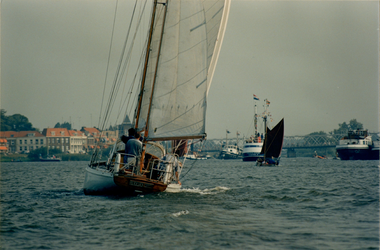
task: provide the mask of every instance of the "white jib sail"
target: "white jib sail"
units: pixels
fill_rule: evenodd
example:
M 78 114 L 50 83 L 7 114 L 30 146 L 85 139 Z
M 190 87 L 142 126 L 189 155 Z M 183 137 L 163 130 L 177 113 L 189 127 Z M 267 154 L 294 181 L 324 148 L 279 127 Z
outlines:
M 148 115 L 153 83 L 154 87 L 151 104 L 148 127 L 148 139 L 153 140 L 176 138 L 192 138 L 201 137 L 205 132 L 205 121 L 207 101 L 207 95 L 215 68 L 227 22 L 228 13 L 230 4 L 230 0 L 177 0 L 175 1 L 167 1 L 166 5 L 158 4 L 155 19 L 154 29 L 144 90 L 144 94 L 138 127 L 143 129 Z

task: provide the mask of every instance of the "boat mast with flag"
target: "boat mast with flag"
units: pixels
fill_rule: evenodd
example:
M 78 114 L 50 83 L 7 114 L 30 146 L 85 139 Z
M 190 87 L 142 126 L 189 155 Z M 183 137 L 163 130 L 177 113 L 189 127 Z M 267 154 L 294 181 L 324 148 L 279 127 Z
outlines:
M 189 1 L 153 0 L 150 16 L 149 30 L 145 44 L 140 70 L 141 78 L 139 90 L 135 96 L 137 100 L 134 106 L 122 108 L 126 113 L 130 110 L 135 110 L 133 122 L 135 130 L 143 136 L 143 144 L 142 155 L 129 155 L 125 154 L 125 144 L 120 140 L 116 142 L 108 156 L 104 159 L 101 151 L 95 150 L 87 167 L 84 185 L 85 194 L 119 193 L 126 194 L 147 193 L 167 191 L 179 191 L 181 185 L 179 177 L 185 160 L 180 161 L 178 153 L 180 148 L 186 147 L 186 140 L 202 140 L 206 139 L 205 124 L 207 98 L 225 32 L 230 4 L 230 0 L 195 0 Z M 100 129 L 103 129 L 108 122 L 115 99 L 121 84 L 127 76 L 123 73 L 129 71 L 122 67 L 127 66 L 131 49 L 124 47 L 115 78 L 110 96 Z M 136 0 L 134 10 L 146 10 L 145 2 Z M 133 15 L 139 26 L 141 20 L 144 15 L 133 11 Z M 136 38 L 136 33 L 125 38 Z M 135 44 L 133 39 L 129 44 Z M 128 156 L 128 162 L 123 159 Z M 134 80 L 139 78 L 131 76 Z
M 270 104 L 270 100 L 266 99 L 264 101 L 264 111 L 262 115 L 264 123 L 265 132 L 265 136 L 260 153 L 259 152 L 260 157 L 258 157 L 256 161 L 256 165 L 262 166 L 263 165 L 270 166 L 274 165 L 278 165 L 280 161 L 284 135 L 284 119 L 281 120 L 274 128 L 270 129 L 268 125 L 268 120 L 271 116 L 270 112 L 268 112 L 268 108 Z M 271 122 L 273 121 L 271 118 Z
M 254 94 L 253 93 L 254 107 L 254 134 L 249 139 L 245 139 L 243 144 L 243 148 L 242 157 L 243 161 L 256 161 L 259 157 L 263 156 L 260 153 L 263 145 L 262 138 L 260 134 L 258 132 L 258 121 L 257 106 L 256 101 L 259 101 L 259 98 Z

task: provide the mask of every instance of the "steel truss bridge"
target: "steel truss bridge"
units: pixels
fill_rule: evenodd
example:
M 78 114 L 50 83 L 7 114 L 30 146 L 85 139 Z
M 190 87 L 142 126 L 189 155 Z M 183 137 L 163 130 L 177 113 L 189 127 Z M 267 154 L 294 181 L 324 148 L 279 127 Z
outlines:
M 318 148 L 322 150 L 325 150 L 329 148 L 335 148 L 339 141 L 347 134 L 325 134 L 323 135 L 316 135 L 294 136 L 284 136 L 284 140 L 283 149 L 287 151 L 288 157 L 295 157 L 295 150 L 299 149 L 303 149 Z M 208 139 L 202 143 L 196 143 L 192 145 L 192 151 L 197 151 L 215 153 L 221 151 L 222 147 L 226 142 L 226 138 L 221 139 Z M 238 138 L 228 138 L 227 140 L 229 145 L 237 145 L 243 149 L 243 144 L 244 138 Z M 373 139 L 377 139 L 378 135 L 375 133 L 369 133 L 372 135 Z

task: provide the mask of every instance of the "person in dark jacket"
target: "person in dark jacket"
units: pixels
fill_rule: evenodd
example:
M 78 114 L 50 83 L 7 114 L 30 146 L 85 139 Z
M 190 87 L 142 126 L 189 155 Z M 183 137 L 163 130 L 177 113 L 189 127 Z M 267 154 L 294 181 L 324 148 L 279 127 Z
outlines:
M 139 139 L 140 135 L 136 132 L 135 131 L 134 138 L 129 139 L 126 145 L 126 153 L 127 161 L 129 165 L 129 167 L 136 166 L 140 157 L 141 157 L 142 151 L 142 143 Z
M 125 145 L 125 154 L 127 154 L 127 144 L 130 139 L 134 139 L 135 138 L 136 130 L 134 128 L 130 128 L 128 131 L 128 136 L 122 135 L 120 139 L 121 139 L 121 140 Z M 128 156 L 124 155 L 124 163 L 127 163 L 127 157 Z

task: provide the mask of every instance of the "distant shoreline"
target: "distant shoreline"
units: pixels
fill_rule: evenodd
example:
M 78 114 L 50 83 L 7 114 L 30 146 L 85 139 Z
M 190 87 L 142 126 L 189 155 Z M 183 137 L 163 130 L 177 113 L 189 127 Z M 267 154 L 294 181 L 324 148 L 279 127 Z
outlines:
M 10 155 L 1 155 L 0 158 L 0 162 L 40 162 L 38 159 L 34 160 L 30 159 L 27 154 L 12 154 Z M 91 155 L 81 154 L 64 154 L 60 155 L 55 155 L 59 158 L 61 158 L 61 161 L 90 161 Z

